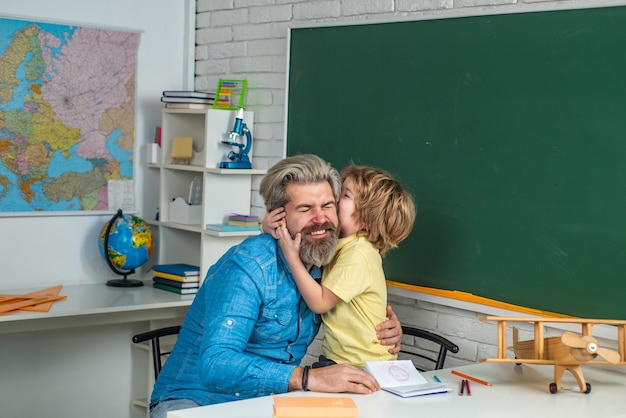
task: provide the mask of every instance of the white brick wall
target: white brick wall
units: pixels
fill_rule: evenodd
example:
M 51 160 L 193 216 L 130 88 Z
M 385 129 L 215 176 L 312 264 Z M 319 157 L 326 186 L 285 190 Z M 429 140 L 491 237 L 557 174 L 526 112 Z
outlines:
M 287 50 L 287 33 L 289 27 L 315 24 L 324 22 L 341 23 L 394 20 L 435 15 L 441 17 L 505 11 L 530 11 L 542 6 L 554 8 L 560 5 L 571 7 L 598 4 L 603 0 L 559 0 L 555 1 L 533 0 L 307 0 L 297 1 L 275 0 L 197 0 L 195 88 L 199 90 L 214 90 L 219 78 L 244 78 L 248 80 L 247 109 L 255 112 L 254 162 L 258 168 L 267 168 L 281 158 L 283 152 Z M 262 214 L 263 208 L 260 199 L 254 199 L 253 213 Z M 615 5 L 616 1 L 604 1 Z
M 346 0 L 197 0 L 195 88 L 199 90 L 214 90 L 219 78 L 248 79 L 246 108 L 255 112 L 254 141 L 254 166 L 260 168 L 268 168 L 282 157 L 284 149 L 284 132 L 287 36 L 288 28 L 325 22 L 346 23 L 369 21 L 389 21 L 427 16 L 443 17 L 482 13 L 519 12 L 558 7 L 581 7 L 626 4 L 626 0 Z M 479 321 L 479 316 L 487 314 L 416 300 L 411 297 L 390 295 L 389 300 L 403 322 L 421 327 L 442 334 L 460 346 L 460 354 L 448 357 L 451 366 L 475 362 L 482 358 L 495 356 L 495 325 Z M 262 216 L 263 204 L 257 192 L 260 179 L 253 180 L 253 212 Z M 304 360 L 309 363 L 319 351 L 319 340 L 309 351 L 312 355 Z

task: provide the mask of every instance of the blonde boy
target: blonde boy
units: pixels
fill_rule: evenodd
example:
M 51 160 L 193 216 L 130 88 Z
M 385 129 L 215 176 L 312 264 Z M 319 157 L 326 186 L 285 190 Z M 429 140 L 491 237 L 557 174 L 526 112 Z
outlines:
M 416 211 L 412 196 L 387 172 L 369 167 L 351 165 L 341 172 L 343 186 L 338 204 L 339 232 L 340 237 L 334 258 L 324 269 L 321 284 L 312 279 L 299 256 L 301 233 L 291 235 L 284 224 L 279 210 L 270 213 L 264 220 L 264 231 L 275 227 L 274 235 L 278 240 L 300 291 L 311 311 L 322 314 L 324 333 L 322 346 L 325 358 L 320 358 L 319 366 L 335 363 L 347 363 L 363 368 L 366 361 L 396 359 L 396 354 L 390 354 L 388 348 L 380 344 L 376 335 L 375 325 L 386 319 L 387 294 L 382 258 L 389 250 L 398 246 L 410 233 L 415 219 Z M 321 223 L 317 228 L 323 233 L 325 226 Z

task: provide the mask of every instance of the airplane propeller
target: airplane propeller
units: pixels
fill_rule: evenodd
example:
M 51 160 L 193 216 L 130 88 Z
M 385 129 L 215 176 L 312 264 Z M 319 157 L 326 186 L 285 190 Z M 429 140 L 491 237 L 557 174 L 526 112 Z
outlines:
M 597 340 L 591 336 L 581 336 L 572 332 L 564 332 L 561 337 L 561 342 L 565 345 L 571 348 L 570 352 L 578 361 L 587 362 L 592 360 L 598 355 L 611 363 L 620 363 L 620 354 L 613 350 L 599 346 Z

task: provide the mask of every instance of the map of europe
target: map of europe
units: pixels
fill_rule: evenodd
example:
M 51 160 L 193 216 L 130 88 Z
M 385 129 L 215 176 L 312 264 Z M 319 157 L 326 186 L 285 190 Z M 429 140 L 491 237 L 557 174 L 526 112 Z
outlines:
M 108 209 L 108 185 L 111 180 L 133 180 L 135 79 L 138 33 L 130 32 L 0 18 L 0 212 L 99 211 Z

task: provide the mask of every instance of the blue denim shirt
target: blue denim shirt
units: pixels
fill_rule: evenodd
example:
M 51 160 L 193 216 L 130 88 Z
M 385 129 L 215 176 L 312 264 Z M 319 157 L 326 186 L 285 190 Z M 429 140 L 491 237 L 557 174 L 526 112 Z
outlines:
M 320 324 L 319 316 L 310 311 L 301 297 L 280 248 L 270 235 L 262 234 L 248 239 L 232 248 L 210 269 L 185 318 L 178 339 L 155 384 L 150 405 L 169 399 L 189 399 L 204 405 L 287 392 L 290 377 L 306 352 L 307 347 L 316 335 Z

